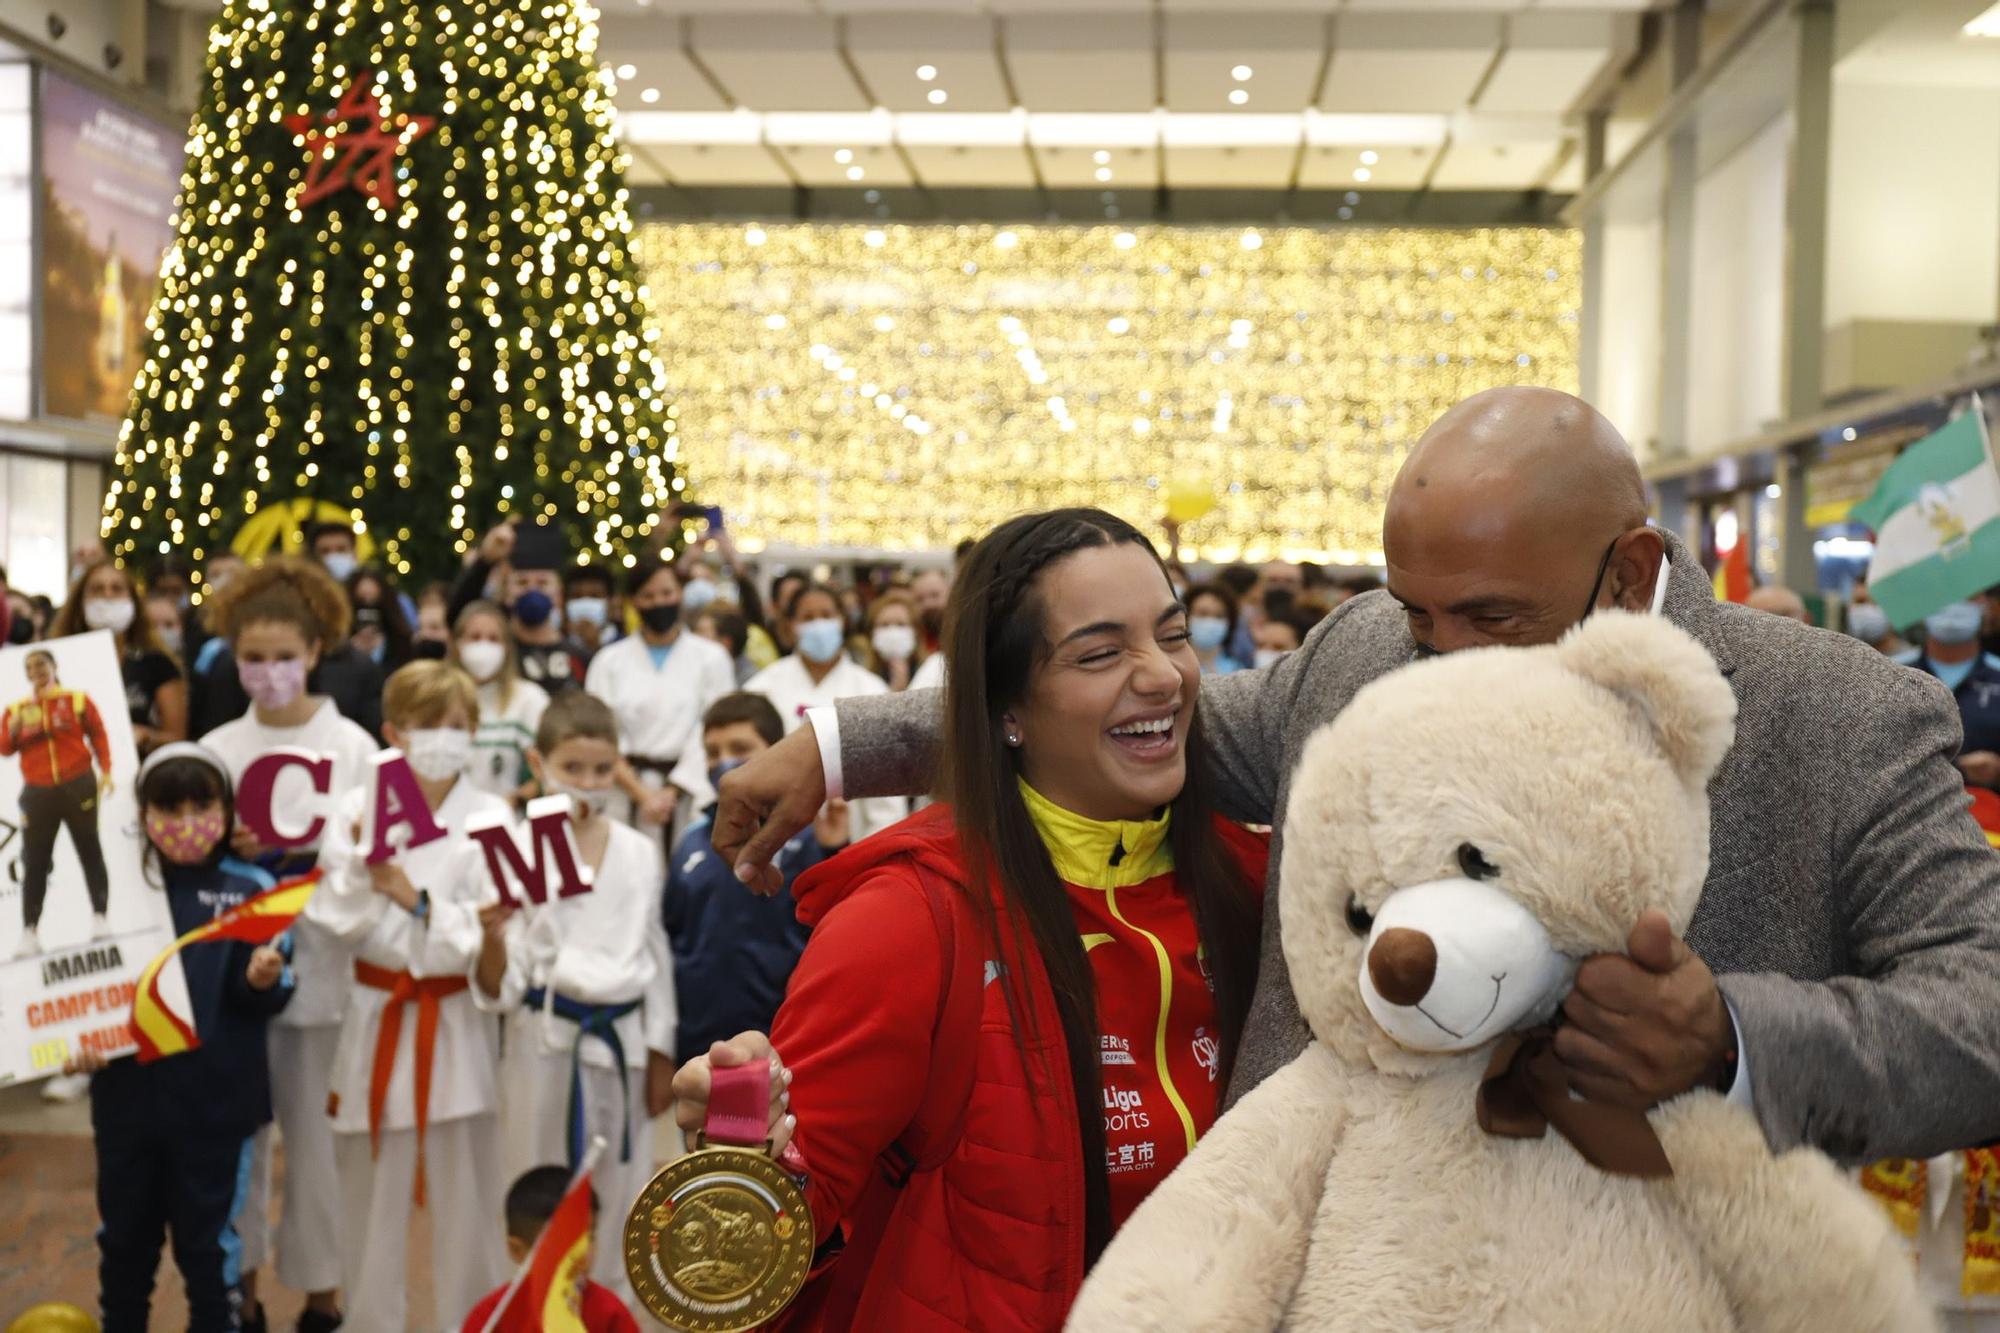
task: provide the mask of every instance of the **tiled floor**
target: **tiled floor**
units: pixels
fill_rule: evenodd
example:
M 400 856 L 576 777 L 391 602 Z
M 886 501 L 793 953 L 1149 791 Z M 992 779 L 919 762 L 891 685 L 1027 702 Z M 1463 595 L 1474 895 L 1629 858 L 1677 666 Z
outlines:
M 95 1170 L 87 1101 L 58 1107 L 42 1102 L 38 1087 L 0 1088 L 0 1231 L 0 1329 L 27 1307 L 46 1301 L 69 1301 L 93 1313 L 97 1312 Z M 186 1312 L 179 1275 L 164 1255 L 150 1324 L 154 1333 L 185 1330 Z M 420 1212 L 413 1226 L 409 1254 L 410 1308 L 429 1310 L 431 1237 L 428 1217 Z M 280 1289 L 268 1267 L 261 1276 L 272 1333 L 290 1329 L 303 1304 L 303 1294 Z M 679 1135 L 665 1119 L 656 1123 L 656 1160 L 667 1160 L 680 1152 Z M 273 1198 L 282 1184 L 282 1152 L 280 1148 Z

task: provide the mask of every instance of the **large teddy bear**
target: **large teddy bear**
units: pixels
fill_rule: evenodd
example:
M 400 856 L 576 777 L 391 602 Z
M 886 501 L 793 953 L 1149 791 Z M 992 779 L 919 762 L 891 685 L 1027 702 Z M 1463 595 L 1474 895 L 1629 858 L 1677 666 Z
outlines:
M 1543 1333 L 1918 1333 L 1935 1325 L 1887 1223 L 1824 1156 L 1806 1149 L 1773 1156 L 1751 1111 L 1707 1090 L 1686 1094 L 1646 1114 L 1610 1112 L 1572 1099 L 1545 1037 L 1583 957 L 1622 950 L 1640 913 L 1657 908 L 1684 932 L 1707 874 L 1707 784 L 1732 739 L 1735 699 L 1713 662 L 1688 636 L 1657 618 L 1601 613 L 1552 647 L 1469 652 L 1415 665 L 1370 685 L 1305 748 L 1288 811 L 1280 921 L 1293 989 L 1317 1040 L 1228 1114 L 1124 1226 L 1086 1282 L 1067 1328 L 1087 1333 L 1141 1330 L 1492 1330 Z

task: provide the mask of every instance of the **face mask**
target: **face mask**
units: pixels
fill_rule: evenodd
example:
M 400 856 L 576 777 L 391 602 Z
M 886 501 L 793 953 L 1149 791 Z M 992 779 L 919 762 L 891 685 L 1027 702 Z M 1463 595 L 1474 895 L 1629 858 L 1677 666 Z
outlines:
M 449 650 L 449 643 L 443 639 L 425 638 L 413 639 L 412 648 L 414 657 L 423 660 L 443 660 L 447 658 Z
M 167 651 L 177 656 L 181 654 L 184 646 L 184 634 L 179 626 L 167 628 L 160 628 L 156 630 L 157 636 Z
M 1938 679 L 1954 692 L 1961 686 L 1970 675 L 1977 664 L 1977 657 L 1961 663 L 1949 664 L 1931 663 L 1931 669 Z
M 641 609 L 640 618 L 646 629 L 657 634 L 663 634 L 673 629 L 678 622 L 682 608 L 680 603 L 665 605 L 657 605 Z
M 583 597 L 570 599 L 566 604 L 567 616 L 571 624 L 579 625 L 602 626 L 606 622 L 608 610 L 607 600 L 603 598 Z
M 1254 664 L 1256 668 L 1263 669 L 1271 667 L 1289 655 L 1289 650 L 1260 649 L 1255 650 L 1254 657 Z
M 682 602 L 691 614 L 714 604 L 718 600 L 719 594 L 715 584 L 711 580 L 697 579 L 689 582 L 683 590 Z
M 345 552 L 335 552 L 324 557 L 321 562 L 328 574 L 338 582 L 345 583 L 358 569 L 358 560 L 353 554 Z
M 944 614 L 942 609 L 934 608 L 921 611 L 919 618 L 921 626 L 926 636 L 933 641 L 938 639 L 942 631 Z
M 1288 588 L 1275 588 L 1264 594 L 1263 607 L 1267 616 L 1276 617 L 1285 617 L 1292 614 L 1296 605 L 1296 594 Z
M 1615 550 L 1618 538 L 1614 540 L 1606 549 L 1594 577 L 1589 598 L 1576 624 L 1580 624 L 1589 619 L 1597 607 L 1598 594 L 1610 559 Z
M 913 627 L 902 625 L 885 625 L 873 630 L 872 643 L 876 652 L 885 659 L 895 661 L 905 661 L 914 656 L 916 645 L 916 635 Z
M 818 664 L 831 663 L 840 653 L 845 641 L 845 626 L 840 619 L 818 619 L 804 622 L 797 630 L 798 652 L 812 662 Z
M 1854 637 L 1871 645 L 1879 644 L 1887 638 L 1891 629 L 1886 615 L 1878 605 L 1871 603 L 1862 603 L 1849 608 L 1847 618 L 1848 632 Z
M 1983 623 L 1983 610 L 1977 603 L 1962 601 L 1933 612 L 1925 621 L 1927 635 L 1942 645 L 1955 646 L 1971 642 L 1978 637 Z
M 247 694 L 261 707 L 267 710 L 279 710 L 287 707 L 299 698 L 305 688 L 306 664 L 302 658 L 260 663 L 238 663 L 239 679 Z
M 404 752 L 414 771 L 425 780 L 440 782 L 464 772 L 471 759 L 473 738 L 470 732 L 457 728 L 414 729 L 406 734 Z
M 539 590 L 532 590 L 522 594 L 514 600 L 510 609 L 514 617 L 523 625 L 531 629 L 538 628 L 549 622 L 554 612 L 554 601 L 548 594 Z
M 1192 617 L 1188 623 L 1191 643 L 1198 652 L 1210 652 L 1220 647 L 1228 636 L 1228 622 L 1221 617 Z
M 145 827 L 148 838 L 166 860 L 176 865 L 195 866 L 206 863 L 220 844 L 226 830 L 224 819 L 219 809 L 207 810 L 191 815 L 172 815 L 150 808 L 145 814 Z
M 84 622 L 92 629 L 107 630 L 122 633 L 129 628 L 134 618 L 134 609 L 129 599 L 112 598 L 108 599 L 87 599 L 84 605 Z
M 459 650 L 460 662 L 476 681 L 483 682 L 490 680 L 499 674 L 506 660 L 506 647 L 502 643 L 490 641 L 474 641 L 461 644 Z
M 549 794 L 567 797 L 581 813 L 578 818 L 586 820 L 602 816 L 607 809 L 611 798 L 610 788 L 589 790 L 573 787 L 550 778 L 544 781 L 543 786 Z
M 741 767 L 746 761 L 742 759 L 729 759 L 712 766 L 708 771 L 707 776 L 711 788 L 719 791 L 719 786 L 725 775 Z
M 25 616 L 16 615 L 12 620 L 8 629 L 7 642 L 14 645 L 24 645 L 33 641 L 34 633 L 34 624 Z

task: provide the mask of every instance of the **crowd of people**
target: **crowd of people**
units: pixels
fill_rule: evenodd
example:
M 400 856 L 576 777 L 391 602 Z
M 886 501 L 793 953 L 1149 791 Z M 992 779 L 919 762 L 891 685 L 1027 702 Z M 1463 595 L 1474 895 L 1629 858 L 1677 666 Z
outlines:
M 601 1206 L 592 1271 L 612 1307 L 632 1301 L 619 1241 L 626 1209 L 654 1169 L 652 1121 L 668 1109 L 674 1072 L 743 1030 L 770 1030 L 810 935 L 789 897 L 746 893 L 711 840 L 717 782 L 802 727 L 811 709 L 946 683 L 946 609 L 973 542 L 959 546 L 953 567 L 755 570 L 719 525 L 673 556 L 657 552 L 617 573 L 579 558 L 554 526 L 509 521 L 485 534 L 455 581 L 407 589 L 363 557 L 357 531 L 337 522 L 310 528 L 298 553 L 248 561 L 224 550 L 197 572 L 174 558 L 137 571 L 83 549 L 61 605 L 1 586 L 7 642 L 26 645 L 100 629 L 112 634 L 142 768 L 138 788 L 148 876 L 183 931 L 275 884 L 317 869 L 319 887 L 278 951 L 221 943 L 192 949 L 200 1051 L 146 1067 L 84 1055 L 43 1090 L 52 1101 L 90 1095 L 104 1180 L 101 1285 L 106 1330 L 145 1328 L 162 1232 L 171 1232 L 195 1328 L 264 1328 L 259 1270 L 306 1298 L 300 1330 L 454 1327 L 508 1275 L 501 1225 L 519 1220 L 499 1185 L 574 1165 L 593 1136 L 610 1144 L 593 1175 Z M 1199 580 L 1172 565 L 1200 672 L 1222 674 L 1276 661 L 1361 585 L 1276 561 Z M 467 825 L 551 794 L 568 795 L 592 893 L 513 913 L 488 900 L 468 858 Z M 339 807 L 315 847 L 269 848 L 235 812 L 235 788 L 254 759 L 279 748 L 332 756 Z M 403 751 L 446 838 L 371 867 L 357 844 L 364 772 L 382 746 Z M 907 817 L 912 800 L 896 795 L 826 803 L 776 857 L 784 884 Z M 418 1201 L 438 1227 L 433 1310 L 410 1310 L 403 1280 L 405 1240 Z M 281 777 L 274 805 L 302 808 L 313 796 L 296 770 Z M 18 957 L 41 952 L 31 892 Z M 231 1087 L 219 1101 L 196 1092 L 210 1078 Z M 101 913 L 101 872 L 88 885 Z

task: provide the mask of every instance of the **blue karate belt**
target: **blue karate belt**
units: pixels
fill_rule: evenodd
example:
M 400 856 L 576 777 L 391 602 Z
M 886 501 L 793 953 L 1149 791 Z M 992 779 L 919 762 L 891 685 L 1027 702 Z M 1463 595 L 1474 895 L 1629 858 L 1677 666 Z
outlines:
M 597 1005 L 579 1001 L 557 992 L 551 996 L 543 987 L 527 990 L 523 1000 L 530 1009 L 549 1012 L 578 1026 L 578 1034 L 572 1046 L 572 1064 L 567 1123 L 568 1155 L 570 1168 L 575 1169 L 581 1162 L 585 1148 L 584 1092 L 580 1056 L 583 1040 L 593 1037 L 603 1042 L 611 1052 L 620 1080 L 624 1118 L 620 1162 L 631 1161 L 631 1130 L 629 1076 L 623 1045 L 614 1025 L 620 1019 L 640 1009 L 642 1001 L 636 1000 L 620 1004 Z

